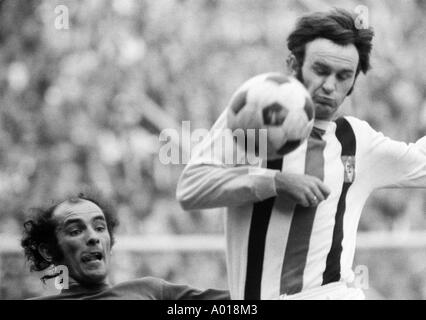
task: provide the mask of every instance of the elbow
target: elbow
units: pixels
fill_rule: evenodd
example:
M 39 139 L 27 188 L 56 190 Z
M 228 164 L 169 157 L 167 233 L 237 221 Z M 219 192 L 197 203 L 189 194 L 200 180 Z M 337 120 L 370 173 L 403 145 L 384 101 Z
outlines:
M 187 166 L 182 173 L 178 181 L 176 192 L 176 198 L 183 210 L 195 210 L 212 208 L 212 195 L 211 193 L 212 189 L 211 185 L 212 183 L 208 173 L 204 167 Z
M 192 202 L 190 197 L 189 197 L 183 193 L 178 189 L 176 193 L 176 198 L 183 210 L 185 210 L 185 211 L 193 209 L 193 202 Z
M 183 175 L 179 180 L 176 191 L 176 198 L 183 210 L 189 210 L 196 209 L 196 202 L 193 195 L 191 193 L 188 189 L 187 182 L 183 179 Z

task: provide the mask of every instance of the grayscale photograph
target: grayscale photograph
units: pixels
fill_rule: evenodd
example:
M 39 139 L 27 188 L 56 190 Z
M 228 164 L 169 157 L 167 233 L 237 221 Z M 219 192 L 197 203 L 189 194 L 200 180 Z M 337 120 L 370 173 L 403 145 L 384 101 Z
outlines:
M 155 0 L 0 0 L 0 300 L 169 300 L 160 307 L 165 320 L 244 316 L 248 319 L 268 319 L 261 300 L 275 300 L 274 308 L 290 300 L 426 300 L 426 50 L 426 0 Z

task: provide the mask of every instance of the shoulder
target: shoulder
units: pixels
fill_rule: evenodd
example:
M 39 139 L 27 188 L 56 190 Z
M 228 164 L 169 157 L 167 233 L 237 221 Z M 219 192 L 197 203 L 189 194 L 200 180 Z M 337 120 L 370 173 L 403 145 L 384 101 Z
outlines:
M 343 119 L 347 120 L 347 121 L 351 126 L 355 132 L 356 134 L 363 133 L 377 133 L 377 131 L 372 128 L 370 124 L 366 121 L 352 116 L 344 116 Z
M 353 127 L 354 131 L 356 130 L 368 128 L 372 129 L 368 122 L 352 116 L 345 116 L 338 119 L 344 119 Z
M 61 295 L 49 295 L 47 296 L 40 296 L 28 298 L 25 300 L 54 300 L 61 299 Z
M 114 286 L 113 290 L 117 292 L 136 292 L 143 295 L 148 297 L 148 299 L 156 300 L 173 299 L 175 298 L 169 298 L 176 296 L 175 291 L 184 291 L 187 287 L 173 284 L 162 279 L 154 277 L 144 277 L 136 279 L 122 282 Z M 185 289 L 182 288 L 185 287 Z
M 383 136 L 384 135 L 380 132 L 379 132 L 372 128 L 370 124 L 366 121 L 352 116 L 344 116 L 335 121 L 337 121 L 340 119 L 344 119 L 348 122 L 352 129 L 355 135 L 358 144 L 359 141 L 362 145 L 363 145 L 371 143 L 375 138 L 378 138 Z
M 229 299 L 229 291 L 212 289 L 202 290 L 190 286 L 185 284 L 180 284 L 172 283 L 162 279 L 153 277 L 146 277 L 124 282 L 114 286 L 114 290 L 119 291 L 136 291 L 143 294 L 147 299 L 162 300 L 166 299 L 169 300 L 225 300 Z
M 78 293 L 68 292 L 65 290 L 60 293 L 51 295 L 47 295 L 34 297 L 26 299 L 27 300 L 69 300 L 78 299 L 84 296 L 84 293 Z
M 113 295 L 119 297 L 124 297 L 127 299 L 138 299 L 157 300 L 161 300 L 163 296 L 163 287 L 164 285 L 162 280 L 157 278 L 150 277 L 137 278 L 139 279 L 128 280 L 117 284 L 113 286 L 110 290 Z
M 165 283 L 165 281 L 159 278 L 153 277 L 144 277 L 135 279 L 131 280 L 128 280 L 115 285 L 114 287 L 116 288 L 125 287 L 136 287 L 153 288 L 157 289 L 163 287 Z

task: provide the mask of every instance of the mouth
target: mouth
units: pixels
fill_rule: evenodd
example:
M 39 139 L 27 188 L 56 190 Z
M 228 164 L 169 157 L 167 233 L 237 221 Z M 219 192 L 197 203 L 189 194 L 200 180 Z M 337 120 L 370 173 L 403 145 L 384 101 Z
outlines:
M 84 263 L 88 263 L 102 261 L 103 259 L 103 253 L 99 251 L 94 251 L 96 252 L 89 252 L 83 253 L 81 257 L 81 261 Z
M 326 106 L 333 108 L 335 107 L 335 101 L 332 99 L 327 98 L 318 96 L 317 96 L 313 99 L 316 104 L 318 104 Z

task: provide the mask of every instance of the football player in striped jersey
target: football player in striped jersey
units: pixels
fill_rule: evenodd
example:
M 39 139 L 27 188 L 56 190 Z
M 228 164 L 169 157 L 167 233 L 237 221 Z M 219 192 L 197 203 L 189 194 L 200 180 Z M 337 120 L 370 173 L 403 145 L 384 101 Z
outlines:
M 328 12 L 311 13 L 300 18 L 286 41 L 291 54 L 287 60 L 289 72 L 300 80 L 308 90 L 316 107 L 314 128 L 309 139 L 295 150 L 280 159 L 271 161 L 259 161 L 258 165 L 230 165 L 222 160 L 227 155 L 210 153 L 217 137 L 214 133 L 226 128 L 226 110 L 215 123 L 209 136 L 202 141 L 181 175 L 177 189 L 177 197 L 184 209 L 226 207 L 226 224 L 228 280 L 232 299 L 364 299 L 362 289 L 350 287 L 355 277 L 352 267 L 356 243 L 356 234 L 362 209 L 371 192 L 377 188 L 396 187 L 426 188 L 426 136 L 411 144 L 392 140 L 371 128 L 367 122 L 350 116 L 337 118 L 337 112 L 345 99 L 353 91 L 359 72 L 367 73 L 370 68 L 370 55 L 374 33 L 371 28 L 360 28 L 356 22 L 356 16 L 345 10 L 335 9 Z

